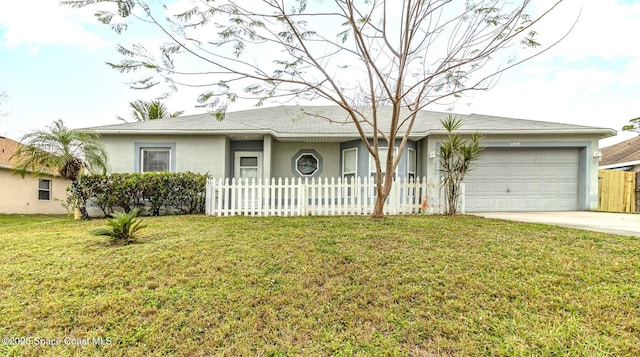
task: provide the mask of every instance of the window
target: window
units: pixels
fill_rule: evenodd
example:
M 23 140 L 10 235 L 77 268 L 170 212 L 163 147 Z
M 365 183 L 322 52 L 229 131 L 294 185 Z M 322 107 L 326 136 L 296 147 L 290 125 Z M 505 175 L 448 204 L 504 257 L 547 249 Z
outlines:
M 318 164 L 318 159 L 312 154 L 304 154 L 299 156 L 296 162 L 296 169 L 301 175 L 306 176 L 310 176 L 314 174 L 318 169 L 319 165 Z
M 134 142 L 134 172 L 176 172 L 176 157 L 177 149 L 176 142 Z
M 257 156 L 241 156 L 239 159 L 240 178 L 258 178 L 259 165 L 259 161 Z
M 381 172 L 384 176 L 385 172 L 385 166 L 386 158 L 388 154 L 388 148 L 386 147 L 379 147 L 378 151 L 381 163 Z M 376 176 L 376 167 L 374 158 L 370 155 L 369 166 L 371 178 Z M 394 160 L 397 155 L 397 148 L 394 147 Z M 395 173 L 394 176 L 395 178 Z
M 407 158 L 408 162 L 407 165 L 408 179 L 415 182 L 416 176 L 416 169 L 417 165 L 416 154 L 416 150 L 414 149 L 409 148 L 407 152 L 408 152 Z
M 40 200 L 44 200 L 48 201 L 51 200 L 51 180 L 47 179 L 39 179 L 38 188 L 38 199 Z
M 343 178 L 349 182 L 353 181 L 357 175 L 357 148 L 352 148 L 343 150 L 342 155 L 342 172 Z
M 142 148 L 140 158 L 141 156 L 141 163 L 140 167 L 142 172 L 159 172 L 170 171 L 171 163 L 171 148 Z
M 296 177 L 319 177 L 323 169 L 323 158 L 316 150 L 310 149 L 302 149 L 292 156 L 291 161 L 291 172 Z

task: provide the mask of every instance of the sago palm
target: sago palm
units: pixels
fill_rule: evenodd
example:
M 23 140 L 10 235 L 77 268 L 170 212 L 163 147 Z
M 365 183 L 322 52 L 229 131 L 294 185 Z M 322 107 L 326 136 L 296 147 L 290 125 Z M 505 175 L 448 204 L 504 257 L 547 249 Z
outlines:
M 91 234 L 98 236 L 108 236 L 112 242 L 128 244 L 135 241 L 137 234 L 147 226 L 142 223 L 141 219 L 137 218 L 138 210 L 134 209 L 128 213 L 122 212 L 117 212 L 112 215 L 112 218 L 107 221 L 107 225 L 111 228 L 97 228 L 90 231 Z
M 92 173 L 106 173 L 107 161 L 107 154 L 102 144 L 99 140 L 99 135 L 94 133 L 81 131 L 67 128 L 62 120 L 58 120 L 44 130 L 37 130 L 22 136 L 21 145 L 11 157 L 14 163 L 13 171 L 23 177 L 29 172 L 36 175 L 43 174 L 58 174 L 70 180 L 74 181 L 84 169 Z

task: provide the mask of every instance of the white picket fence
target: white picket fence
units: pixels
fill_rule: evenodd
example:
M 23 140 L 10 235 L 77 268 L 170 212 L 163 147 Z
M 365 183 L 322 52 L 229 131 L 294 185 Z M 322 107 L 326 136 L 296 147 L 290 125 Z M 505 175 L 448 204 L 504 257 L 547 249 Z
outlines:
M 261 216 L 345 215 L 368 215 L 372 213 L 376 198 L 376 186 L 374 180 L 358 178 L 349 181 L 338 178 L 311 179 L 307 178 L 237 179 L 209 179 L 206 188 L 206 214 L 217 216 L 233 216 L 238 215 Z M 430 214 L 441 213 L 445 210 L 439 185 L 422 178 L 415 181 L 401 180 L 394 181 L 391 192 L 385 205 L 384 212 L 387 215 L 426 213 Z M 460 202 L 464 203 L 464 187 Z M 462 205 L 459 213 L 464 213 L 464 206 Z

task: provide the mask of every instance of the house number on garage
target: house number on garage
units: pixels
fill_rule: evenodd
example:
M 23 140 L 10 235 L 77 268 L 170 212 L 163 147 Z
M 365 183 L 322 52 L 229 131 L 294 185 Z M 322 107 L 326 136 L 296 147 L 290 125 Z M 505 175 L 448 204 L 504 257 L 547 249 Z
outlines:
M 520 146 L 520 142 L 516 142 L 514 141 L 510 143 L 511 148 L 512 147 L 516 147 Z

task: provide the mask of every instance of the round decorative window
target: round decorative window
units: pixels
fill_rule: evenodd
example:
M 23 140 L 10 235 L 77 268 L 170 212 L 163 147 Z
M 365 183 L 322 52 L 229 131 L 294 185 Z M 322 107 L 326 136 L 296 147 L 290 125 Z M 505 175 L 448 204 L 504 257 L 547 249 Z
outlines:
M 296 161 L 296 168 L 299 173 L 305 176 L 309 176 L 314 174 L 318 169 L 318 159 L 314 155 L 310 154 L 304 154 L 300 155 Z

